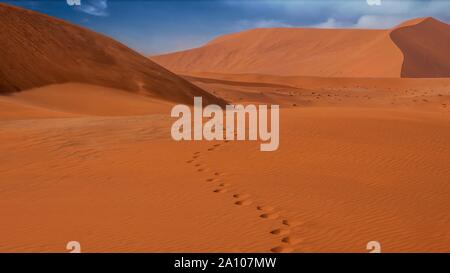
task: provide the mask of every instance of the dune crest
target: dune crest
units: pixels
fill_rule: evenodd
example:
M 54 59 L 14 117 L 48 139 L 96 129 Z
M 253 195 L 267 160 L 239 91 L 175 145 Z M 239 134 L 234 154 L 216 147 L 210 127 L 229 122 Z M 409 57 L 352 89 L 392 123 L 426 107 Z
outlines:
M 404 58 L 401 73 L 401 77 L 410 78 L 429 78 L 450 77 L 450 56 L 449 52 L 450 46 L 450 26 L 433 18 L 430 17 L 417 20 L 399 26 L 390 33 L 390 36 L 393 41 L 402 51 Z
M 0 68 L 0 93 L 5 93 L 24 90 L 57 83 L 77 82 L 104 86 L 133 92 L 153 97 L 172 101 L 192 104 L 194 95 L 201 96 L 210 103 L 224 104 L 225 102 L 211 95 L 118 42 L 105 36 L 46 15 L 4 4 L 0 4 Z
M 194 49 L 151 57 L 156 62 L 170 69 L 181 73 L 206 72 L 214 73 L 237 74 L 249 73 L 285 76 L 332 77 L 356 77 L 361 78 L 388 77 L 392 78 L 405 77 L 447 77 L 450 61 L 446 56 L 447 50 L 450 46 L 450 26 L 431 18 L 421 18 L 408 21 L 392 29 L 382 30 L 342 29 L 273 28 L 267 28 L 255 29 L 221 36 L 211 41 L 202 47 Z M 431 60 L 425 57 L 432 56 Z

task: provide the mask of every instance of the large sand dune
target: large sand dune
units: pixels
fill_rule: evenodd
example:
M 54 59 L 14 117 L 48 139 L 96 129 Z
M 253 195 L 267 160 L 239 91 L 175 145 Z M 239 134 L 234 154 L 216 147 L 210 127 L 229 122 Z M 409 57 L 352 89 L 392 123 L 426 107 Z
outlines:
M 448 48 L 450 48 L 450 26 L 431 18 L 423 18 L 407 22 L 391 30 L 329 29 L 279 28 L 255 29 L 223 36 L 218 38 L 199 48 L 152 57 L 151 59 L 171 70 L 182 73 L 203 72 L 226 73 L 252 73 L 291 76 L 349 77 L 450 77 L 450 60 L 448 56 Z
M 367 78 L 307 77 L 258 74 L 273 69 L 281 74 L 291 73 L 263 56 L 283 58 L 290 70 L 303 62 L 278 49 L 294 49 L 302 46 L 292 32 L 306 33 L 306 30 L 258 30 L 222 37 L 206 46 L 205 59 L 211 58 L 211 69 L 223 65 L 228 69 L 256 69 L 248 74 L 225 74 L 195 71 L 196 65 L 209 65 L 202 57 L 197 60 L 188 52 L 177 55 L 189 71 L 183 78 L 173 74 L 108 38 L 45 16 L 0 4 L 0 87 L 0 252 L 68 252 L 65 245 L 70 241 L 79 241 L 83 252 L 365 252 L 368 241 L 379 241 L 383 252 L 450 252 L 450 78 L 405 79 L 400 77 L 402 52 L 388 42 L 389 31 L 346 31 L 318 30 L 312 40 L 328 35 L 330 39 L 310 43 L 307 49 L 317 53 L 307 60 L 315 73 L 338 76 L 335 71 Z M 169 114 L 174 101 L 191 102 L 193 94 L 201 94 L 216 102 L 215 96 L 237 103 L 280 104 L 280 148 L 273 152 L 260 152 L 260 142 L 240 141 L 174 141 L 169 134 L 174 119 Z M 420 64 L 427 48 L 417 51 L 407 34 L 409 27 L 425 31 L 436 23 L 431 20 L 417 20 L 398 27 L 392 34 L 412 52 L 411 73 L 429 73 Z M 216 53 L 228 53 L 231 64 L 213 61 Z M 349 50 L 339 44 L 353 38 L 359 50 Z M 263 43 L 269 38 L 261 33 L 278 36 L 270 46 Z M 224 46 L 239 47 L 242 39 L 244 54 Z M 323 53 L 338 64 L 329 68 Z M 344 52 L 350 54 L 351 63 L 338 56 Z M 436 65 L 432 77 L 447 66 Z M 390 78 L 370 78 L 372 74 L 382 75 Z M 258 33 L 247 41 L 242 36 Z M 435 64 L 441 55 L 432 55 Z M 204 94 L 205 89 L 216 96 Z
M 448 53 L 450 48 L 450 26 L 432 18 L 427 18 L 411 26 L 400 26 L 391 32 L 391 38 L 402 51 L 404 58 L 401 73 L 402 77 L 426 78 L 435 77 L 450 77 L 450 54 Z
M 192 96 L 197 95 L 203 96 L 206 101 L 224 104 L 220 99 L 214 97 L 123 45 L 105 36 L 52 17 L 0 3 L 0 93 L 19 91 L 56 83 L 77 82 L 101 85 L 118 89 L 125 90 L 167 100 L 186 103 L 192 103 Z

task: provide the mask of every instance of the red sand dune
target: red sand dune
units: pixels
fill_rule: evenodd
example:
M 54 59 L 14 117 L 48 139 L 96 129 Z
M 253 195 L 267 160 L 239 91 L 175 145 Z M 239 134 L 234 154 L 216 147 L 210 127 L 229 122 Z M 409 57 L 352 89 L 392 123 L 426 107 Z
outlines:
M 223 104 L 223 101 L 211 95 L 121 44 L 105 36 L 46 15 L 0 3 L 0 93 L 19 91 L 56 83 L 77 82 L 100 85 L 133 92 L 167 100 L 186 103 L 192 103 L 193 95 L 201 95 L 206 101 Z
M 326 72 L 331 75 L 340 69 L 349 75 L 391 74 L 398 78 L 340 78 L 294 77 L 255 74 L 243 75 L 201 73 L 182 79 L 108 38 L 49 17 L 0 4 L 0 91 L 30 90 L 0 94 L 0 252 L 66 252 L 67 241 L 79 241 L 83 252 L 365 252 L 368 241 L 380 241 L 383 252 L 450 252 L 450 129 L 450 79 L 399 79 L 402 62 L 401 52 L 389 40 L 389 31 L 293 30 L 257 30 L 223 37 L 194 52 L 205 55 L 197 60 L 189 52 L 180 54 L 180 62 L 192 61 L 192 70 L 200 64 L 208 68 L 234 68 L 290 72 L 272 61 L 281 59 L 289 70 L 308 63 L 314 73 Z M 174 120 L 169 114 L 172 103 L 160 99 L 191 102 L 191 95 L 208 90 L 232 102 L 280 104 L 280 147 L 276 152 L 262 153 L 258 142 L 248 141 L 211 142 L 207 141 L 174 141 L 169 134 Z M 414 49 L 414 44 L 403 31 L 410 31 L 403 25 L 390 34 Z M 279 39 L 267 46 L 268 36 L 254 35 L 255 40 L 241 38 L 253 33 L 277 34 Z M 305 34 L 314 32 L 309 45 L 303 45 L 293 31 Z M 411 50 L 414 67 L 422 68 L 421 51 Z M 412 28 L 428 28 L 433 21 L 408 22 Z M 228 64 L 213 60 L 222 53 L 230 55 Z M 350 50 L 340 43 L 352 44 L 347 39 L 354 39 L 359 46 Z M 313 53 L 309 59 L 293 58 L 292 53 L 308 57 L 306 49 Z M 435 64 L 434 69 L 445 67 Z
M 401 72 L 402 77 L 426 78 L 435 77 L 450 77 L 450 26 L 432 18 L 426 18 L 426 19 L 412 26 L 401 26 L 391 32 L 391 37 L 397 46 L 403 50 L 404 60 Z
M 431 18 L 422 18 L 409 21 L 391 30 L 322 29 L 288 28 L 269 28 L 255 29 L 222 36 L 199 48 L 152 57 L 152 60 L 173 71 L 184 73 L 188 72 L 241 73 L 252 73 L 291 76 L 351 77 L 450 77 L 450 60 L 448 52 L 450 45 L 450 26 Z

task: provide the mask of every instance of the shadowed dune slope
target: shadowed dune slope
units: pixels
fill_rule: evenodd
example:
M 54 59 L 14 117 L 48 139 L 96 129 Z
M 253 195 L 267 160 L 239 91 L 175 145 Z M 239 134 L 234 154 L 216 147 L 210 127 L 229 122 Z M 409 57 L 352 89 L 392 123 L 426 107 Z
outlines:
M 407 26 L 401 26 L 391 32 L 391 37 L 394 42 L 402 51 L 404 56 L 404 60 L 401 73 L 401 77 L 420 78 L 450 77 L 450 26 L 432 18 L 426 18 L 413 25 Z
M 206 102 L 224 104 L 224 102 L 165 69 L 123 45 L 107 37 L 49 16 L 4 4 L 0 4 L 0 93 L 19 91 L 57 83 L 76 82 L 100 85 L 134 92 L 149 96 L 172 101 L 192 104 L 194 94 L 202 96 Z
M 335 29 L 275 28 L 255 29 L 222 36 L 199 48 L 152 57 L 154 61 L 171 70 L 182 73 L 203 72 L 238 74 L 249 73 L 289 76 L 344 77 L 438 77 L 447 75 L 449 61 L 446 55 L 449 43 L 447 38 L 450 33 L 448 25 L 433 19 L 426 18 L 409 21 L 391 30 Z

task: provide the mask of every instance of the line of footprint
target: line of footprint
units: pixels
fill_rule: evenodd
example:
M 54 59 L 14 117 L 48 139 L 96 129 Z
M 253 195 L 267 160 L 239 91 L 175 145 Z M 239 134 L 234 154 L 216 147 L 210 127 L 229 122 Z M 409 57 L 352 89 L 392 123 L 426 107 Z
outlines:
M 302 225 L 303 223 L 299 221 L 292 221 L 287 219 L 283 219 L 279 213 L 277 213 L 274 207 L 263 205 L 257 205 L 255 208 L 259 211 L 261 219 L 272 220 L 277 220 L 281 219 L 281 227 L 270 231 L 273 236 L 281 237 L 280 244 L 270 249 L 271 252 L 278 253 L 286 253 L 293 252 L 303 241 L 301 238 L 291 235 L 292 229 Z M 221 194 L 222 193 L 227 193 L 231 184 L 227 182 L 223 182 L 220 177 L 226 175 L 224 173 L 213 171 L 212 176 L 206 179 L 206 182 L 217 183 L 217 188 L 213 190 L 213 193 Z M 249 194 L 234 193 L 233 198 L 235 199 L 234 204 L 238 206 L 249 206 L 255 203 Z M 185 163 L 192 164 L 196 167 L 197 172 L 205 172 L 209 170 L 202 164 L 197 162 L 201 154 L 199 151 L 193 153 L 192 158 Z M 209 152 L 213 151 L 221 146 L 221 144 L 215 144 L 206 150 Z M 223 142 L 227 143 L 230 141 L 226 140 Z

